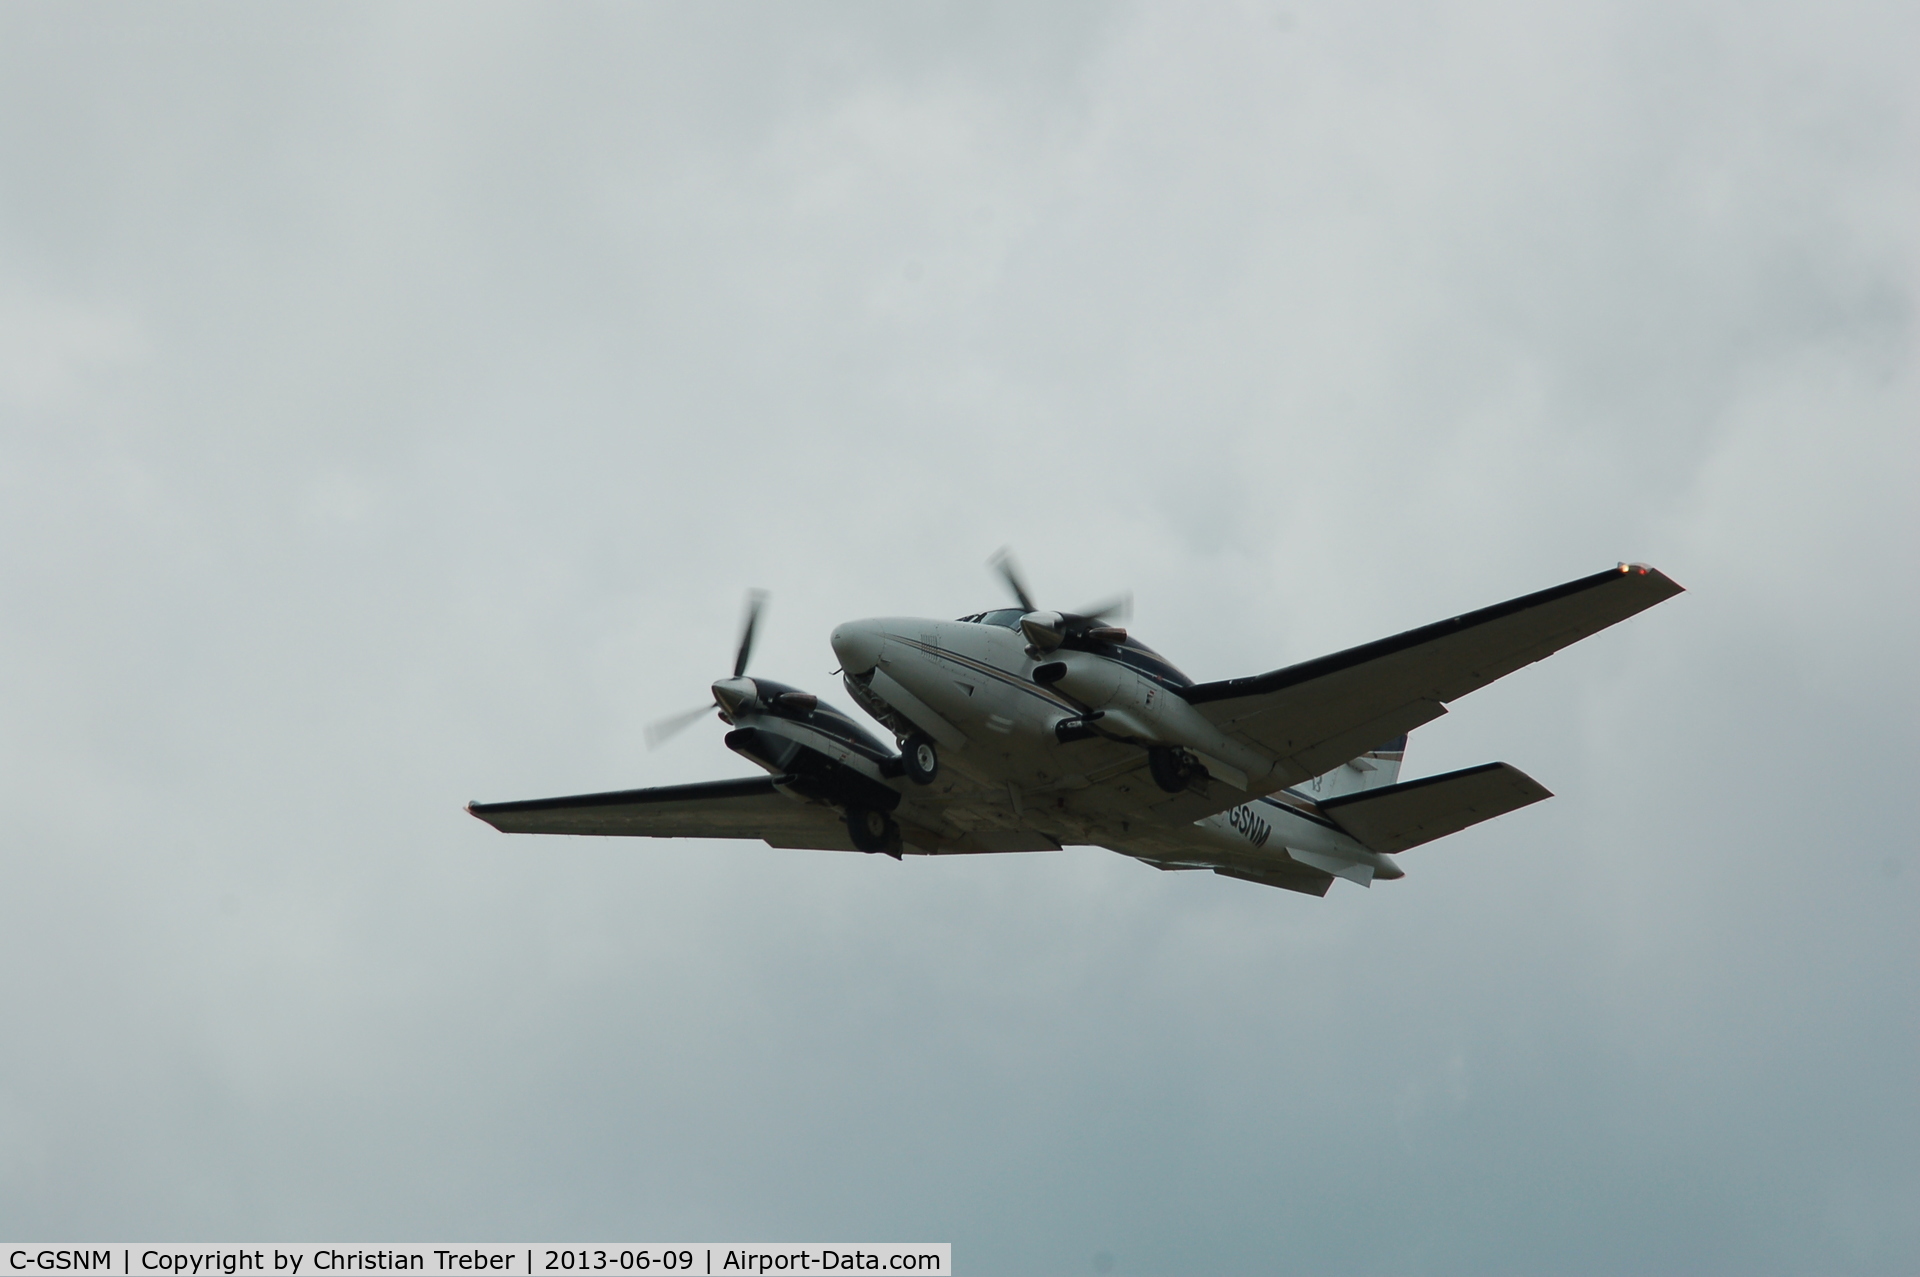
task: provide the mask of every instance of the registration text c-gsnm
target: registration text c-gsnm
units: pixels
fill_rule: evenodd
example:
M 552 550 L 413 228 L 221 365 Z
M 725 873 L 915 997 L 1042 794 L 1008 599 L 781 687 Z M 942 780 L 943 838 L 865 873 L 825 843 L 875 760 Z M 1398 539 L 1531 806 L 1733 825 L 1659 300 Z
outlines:
M 67 1249 L 15 1250 L 9 1253 L 8 1262 L 10 1271 L 77 1272 L 99 1272 L 110 1271 L 112 1267 L 112 1253 L 110 1249 Z

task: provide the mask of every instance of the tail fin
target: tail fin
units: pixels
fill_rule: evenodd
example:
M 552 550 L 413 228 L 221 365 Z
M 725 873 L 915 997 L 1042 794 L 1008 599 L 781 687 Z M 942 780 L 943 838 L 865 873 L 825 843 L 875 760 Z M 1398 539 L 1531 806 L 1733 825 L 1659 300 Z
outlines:
M 1396 783 L 1406 749 L 1407 737 L 1405 733 L 1297 787 L 1301 791 L 1317 801 L 1357 794 Z

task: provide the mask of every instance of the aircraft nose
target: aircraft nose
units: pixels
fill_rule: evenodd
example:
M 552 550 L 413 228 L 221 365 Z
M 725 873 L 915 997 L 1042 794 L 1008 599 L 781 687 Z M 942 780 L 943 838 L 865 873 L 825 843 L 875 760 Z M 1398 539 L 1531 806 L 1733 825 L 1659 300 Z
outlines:
M 877 623 L 870 621 L 854 621 L 841 624 L 831 634 L 830 643 L 845 672 L 856 675 L 863 674 L 874 668 L 878 662 L 884 636 Z

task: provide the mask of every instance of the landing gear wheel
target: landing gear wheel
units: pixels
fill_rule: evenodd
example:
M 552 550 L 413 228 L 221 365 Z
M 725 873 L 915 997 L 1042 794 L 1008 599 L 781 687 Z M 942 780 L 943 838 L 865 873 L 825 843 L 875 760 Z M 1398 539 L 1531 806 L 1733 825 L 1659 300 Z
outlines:
M 905 774 L 914 783 L 920 785 L 930 785 L 938 775 L 939 767 L 938 755 L 933 742 L 924 735 L 916 733 L 905 742 L 902 748 L 902 761 Z
M 1197 780 L 1206 777 L 1206 770 L 1184 750 L 1163 746 L 1153 746 L 1148 749 L 1149 771 L 1156 785 L 1168 793 L 1179 793 L 1185 791 Z
M 900 858 L 900 832 L 896 823 L 885 813 L 869 808 L 850 805 L 846 810 L 846 821 L 851 839 L 858 850 L 868 853 L 885 853 Z

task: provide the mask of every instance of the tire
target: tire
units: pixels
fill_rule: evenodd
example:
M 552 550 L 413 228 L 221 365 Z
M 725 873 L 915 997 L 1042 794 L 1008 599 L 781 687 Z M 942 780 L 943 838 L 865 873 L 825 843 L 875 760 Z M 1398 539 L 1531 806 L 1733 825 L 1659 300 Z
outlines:
M 939 773 L 939 758 L 934 743 L 924 735 L 916 733 L 907 740 L 902 747 L 902 762 L 904 773 L 913 783 L 924 786 L 932 783 Z
M 871 808 L 849 805 L 846 810 L 846 821 L 851 839 L 858 850 L 869 853 L 899 854 L 899 831 L 895 822 L 886 814 Z
M 1149 770 L 1153 780 L 1159 788 L 1168 793 L 1179 793 L 1188 789 L 1196 778 L 1204 774 L 1204 770 L 1182 750 L 1164 746 L 1153 746 L 1148 749 Z

